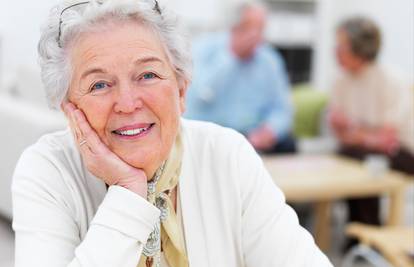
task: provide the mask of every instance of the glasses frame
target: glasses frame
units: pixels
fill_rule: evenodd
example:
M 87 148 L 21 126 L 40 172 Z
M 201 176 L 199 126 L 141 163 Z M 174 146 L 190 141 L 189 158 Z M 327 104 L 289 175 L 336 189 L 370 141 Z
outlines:
M 56 40 L 58 44 L 59 47 L 62 48 L 61 43 L 61 39 L 62 31 L 61 27 L 63 22 L 62 16 L 65 11 L 76 6 L 87 4 L 88 4 L 92 1 L 84 1 L 82 2 L 76 3 L 69 6 L 63 9 L 60 14 L 59 19 L 59 24 L 57 40 Z M 161 17 L 162 15 L 161 10 L 160 8 L 157 0 L 154 0 L 155 4 L 153 10 L 157 12 Z M 102 2 L 98 2 L 98 3 L 102 4 Z

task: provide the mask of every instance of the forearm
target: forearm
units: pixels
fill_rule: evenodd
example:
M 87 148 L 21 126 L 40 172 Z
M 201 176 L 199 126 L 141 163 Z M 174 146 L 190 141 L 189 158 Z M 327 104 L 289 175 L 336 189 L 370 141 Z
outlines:
M 361 129 L 339 129 L 341 130 L 336 129 L 335 132 L 337 137 L 340 141 L 342 143 L 348 145 L 355 145 L 364 146 L 364 141 L 367 137 L 365 132 L 360 130 Z
M 292 130 L 293 119 L 293 115 L 291 109 L 287 107 L 284 109 L 278 110 L 274 110 L 268 117 L 265 123 L 267 126 L 271 128 L 275 135 L 278 139 L 282 139 L 290 134 Z
M 144 199 L 136 194 L 118 186 L 112 186 L 91 223 L 91 226 L 85 238 L 75 251 L 75 258 L 73 262 L 80 262 L 82 266 L 89 266 L 89 260 L 98 266 L 136 266 L 140 256 L 143 247 L 159 216 L 159 210 Z
M 271 95 L 268 95 L 268 98 L 273 100 L 270 105 L 271 109 L 267 116 L 266 121 L 271 127 L 277 136 L 282 139 L 286 136 L 289 135 L 292 130 L 293 121 L 294 117 L 294 110 L 293 106 L 291 102 L 289 84 L 286 82 L 280 82 L 268 86 L 273 86 L 277 88 Z
M 390 152 L 389 150 L 398 145 L 397 133 L 392 127 L 386 126 L 379 128 L 372 128 L 361 126 L 357 127 L 350 127 L 346 129 L 341 131 L 337 131 L 337 135 L 341 142 L 346 145 L 352 145 L 361 146 L 372 150 L 376 150 L 384 152 Z
M 14 225 L 16 233 L 16 266 L 40 266 L 44 267 L 71 266 L 136 266 L 143 247 L 159 216 L 159 210 L 134 193 L 118 186 L 111 186 L 106 196 L 95 215 L 84 238 L 79 241 L 80 234 L 79 229 L 72 227 L 68 228 L 69 221 L 62 218 L 62 210 L 56 209 L 53 216 L 45 216 L 43 211 L 38 209 L 39 217 L 38 219 L 19 216 Z M 51 217 L 45 222 L 41 217 Z M 53 210 L 47 209 L 50 215 Z
M 199 62 L 197 68 L 195 68 L 194 73 L 192 84 L 189 91 L 195 101 L 200 101 L 206 104 L 210 103 L 215 101 L 216 97 L 221 95 L 221 90 L 227 90 L 220 84 L 226 84 L 228 81 L 238 77 L 234 77 L 234 61 L 228 58 L 223 59 L 225 60 L 216 60 L 212 62 L 211 59 L 207 62 Z M 197 62 L 195 62 L 196 67 L 197 66 Z

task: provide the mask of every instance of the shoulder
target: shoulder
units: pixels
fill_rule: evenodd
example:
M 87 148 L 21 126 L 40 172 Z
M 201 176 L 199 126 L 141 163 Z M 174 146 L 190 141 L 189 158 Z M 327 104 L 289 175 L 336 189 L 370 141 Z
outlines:
M 31 163 L 26 160 L 28 157 L 35 161 L 34 163 L 38 163 L 38 161 L 50 161 L 56 165 L 60 165 L 67 161 L 75 156 L 79 156 L 74 143 L 70 130 L 66 128 L 66 130 L 59 131 L 47 134 L 40 137 L 38 141 L 24 150 L 18 163 L 18 168 L 21 165 L 26 165 L 23 167 L 29 167 L 32 169 L 36 169 L 36 164 Z
M 220 126 L 213 123 L 189 120 L 183 120 L 183 133 L 186 152 L 191 158 L 191 160 L 198 170 L 202 170 L 209 174 L 211 169 L 220 170 L 220 175 L 213 174 L 217 177 L 223 175 L 227 178 L 232 177 L 237 180 L 241 180 L 240 172 L 245 169 L 253 169 L 262 167 L 262 162 L 259 156 L 251 145 L 243 135 L 232 129 Z
M 228 44 L 228 40 L 229 36 L 227 34 L 223 33 L 207 33 L 199 36 L 194 39 L 193 42 L 192 46 L 193 48 L 193 52 L 196 56 L 202 54 L 202 55 L 211 53 L 215 52 L 219 52 L 223 50 L 226 46 Z
M 242 204 L 252 193 L 260 191 L 260 185 L 266 184 L 274 190 L 282 202 L 283 194 L 277 188 L 271 179 L 263 163 L 262 159 L 243 135 L 231 129 L 219 126 L 215 124 L 195 121 L 185 120 L 183 123 L 184 146 L 185 160 L 187 160 L 186 166 L 191 170 L 192 178 L 201 189 L 199 193 L 200 197 L 211 198 L 211 192 L 214 192 L 215 197 L 230 200 L 226 205 L 231 205 L 230 202 Z
M 269 44 L 261 44 L 257 49 L 257 57 L 261 62 L 273 67 L 274 68 L 283 68 L 284 66 L 284 62 L 282 57 L 278 50 L 274 48 Z
M 220 151 L 229 149 L 242 143 L 247 142 L 244 136 L 236 131 L 232 129 L 215 124 L 216 123 L 194 120 L 182 119 L 182 126 L 183 132 L 186 138 L 191 144 L 192 146 L 196 146 L 199 148 L 207 149 L 207 148 Z
M 44 192 L 58 192 L 63 194 L 68 191 L 67 186 L 73 181 L 67 181 L 75 177 L 74 173 L 79 173 L 81 166 L 81 158 L 75 146 L 69 129 L 52 133 L 44 135 L 34 144 L 29 147 L 22 153 L 14 171 L 12 188 L 14 191 L 25 190 L 35 190 L 35 188 Z
M 377 77 L 383 79 L 383 83 L 384 83 L 390 86 L 388 87 L 399 88 L 409 88 L 409 80 L 405 74 L 399 69 L 395 67 L 389 66 L 381 66 L 377 65 L 373 67 L 373 77 Z
M 209 33 L 205 33 L 198 36 L 194 38 L 193 44 L 196 46 L 218 46 L 223 45 L 228 42 L 229 36 L 229 34 L 224 32 L 213 32 Z
M 203 75 L 206 70 L 205 68 L 215 67 L 231 59 L 232 58 L 232 54 L 229 48 L 229 35 L 226 33 L 207 33 L 209 34 L 204 34 L 196 38 L 193 43 L 192 49 L 193 61 L 195 62 L 194 66 L 196 71 L 198 70 L 203 72 Z

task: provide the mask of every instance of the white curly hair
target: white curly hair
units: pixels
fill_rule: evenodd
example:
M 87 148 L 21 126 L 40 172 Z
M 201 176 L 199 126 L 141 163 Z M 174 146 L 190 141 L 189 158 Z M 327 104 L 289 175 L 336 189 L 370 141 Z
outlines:
M 159 36 L 168 58 L 175 71 L 177 78 L 190 82 L 192 69 L 191 54 L 189 46 L 189 40 L 183 32 L 182 25 L 174 13 L 156 0 L 105 0 L 75 1 L 64 1 L 52 8 L 42 31 L 40 40 L 38 44 L 39 62 L 41 69 L 41 76 L 45 89 L 48 102 L 50 107 L 59 109 L 61 102 L 65 99 L 70 83 L 72 70 L 69 56 L 70 44 L 83 32 L 95 30 L 104 25 L 106 20 L 134 20 L 149 27 Z

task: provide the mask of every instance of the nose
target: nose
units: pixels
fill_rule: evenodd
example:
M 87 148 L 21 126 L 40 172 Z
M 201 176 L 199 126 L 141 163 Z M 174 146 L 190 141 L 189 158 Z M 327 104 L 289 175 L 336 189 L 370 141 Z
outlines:
M 138 89 L 130 85 L 125 85 L 118 89 L 114 107 L 114 111 L 118 113 L 131 113 L 142 108 L 143 106 L 142 97 Z

